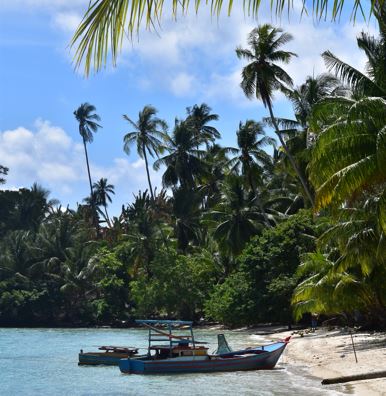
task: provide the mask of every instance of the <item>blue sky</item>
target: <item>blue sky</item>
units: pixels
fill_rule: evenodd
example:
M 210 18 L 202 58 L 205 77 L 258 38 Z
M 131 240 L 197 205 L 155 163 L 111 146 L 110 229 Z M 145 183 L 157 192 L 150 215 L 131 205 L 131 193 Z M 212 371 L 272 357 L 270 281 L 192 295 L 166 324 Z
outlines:
M 299 18 L 299 12 L 294 11 L 289 22 L 287 16 L 280 21 L 272 20 L 269 12 L 263 9 L 258 22 L 244 16 L 241 9 L 234 8 L 231 17 L 211 18 L 207 9 L 201 8 L 198 18 L 192 13 L 175 21 L 165 12 L 161 29 L 157 34 L 141 30 L 139 39 L 132 43 L 125 42 L 117 67 L 107 66 L 105 70 L 86 78 L 74 70 L 68 44 L 89 0 L 1 0 L 0 12 L 0 164 L 10 167 L 7 183 L 0 188 L 9 189 L 30 186 L 36 181 L 51 191 L 51 196 L 73 207 L 89 193 L 82 145 L 73 111 L 82 103 L 86 101 L 95 105 L 104 125 L 89 147 L 89 152 L 93 181 L 105 176 L 117 189 L 111 211 L 118 213 L 122 203 L 131 202 L 133 194 L 147 186 L 144 165 L 133 150 L 129 158 L 122 150 L 123 135 L 131 129 L 121 115 L 136 119 L 139 110 L 146 104 L 153 104 L 159 111 L 159 116 L 172 125 L 175 117 L 183 117 L 187 106 L 206 102 L 220 117 L 220 121 L 215 124 L 222 134 L 222 145 L 235 145 L 235 132 L 240 121 L 250 118 L 259 120 L 267 114 L 262 104 L 245 98 L 239 86 L 242 63 L 236 58 L 234 50 L 237 45 L 245 45 L 247 33 L 258 23 L 267 22 L 277 24 L 294 35 L 294 41 L 286 47 L 300 56 L 285 68 L 297 84 L 301 84 L 306 76 L 326 71 L 320 55 L 325 49 L 329 49 L 341 58 L 360 69 L 364 67 L 365 57 L 356 47 L 355 36 L 362 30 L 377 34 L 373 20 L 368 25 L 358 20 L 354 27 L 345 14 L 339 23 L 317 23 L 310 17 Z M 275 111 L 278 116 L 292 116 L 291 105 L 279 94 L 275 103 Z M 160 185 L 162 173 L 153 173 L 154 184 Z

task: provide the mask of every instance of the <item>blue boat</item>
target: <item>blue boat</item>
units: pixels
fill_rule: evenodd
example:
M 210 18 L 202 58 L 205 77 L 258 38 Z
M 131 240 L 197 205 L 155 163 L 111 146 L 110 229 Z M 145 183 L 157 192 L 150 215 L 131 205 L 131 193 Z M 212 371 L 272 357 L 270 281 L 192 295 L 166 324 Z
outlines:
M 149 328 L 149 341 L 148 352 L 146 356 L 128 358 L 119 360 L 119 367 L 122 373 L 139 374 L 155 374 L 178 373 L 233 371 L 267 369 L 273 369 L 289 341 L 289 338 L 281 341 L 266 345 L 234 351 L 230 349 L 223 335 L 219 335 L 219 346 L 215 354 L 208 354 L 208 348 L 198 344 L 205 344 L 194 339 L 192 327 L 192 322 L 184 321 L 171 321 L 141 320 L 136 322 Z M 172 334 L 172 328 L 181 326 L 190 332 L 184 335 Z M 167 331 L 158 328 L 155 326 L 166 326 Z M 156 344 L 163 341 L 163 344 Z

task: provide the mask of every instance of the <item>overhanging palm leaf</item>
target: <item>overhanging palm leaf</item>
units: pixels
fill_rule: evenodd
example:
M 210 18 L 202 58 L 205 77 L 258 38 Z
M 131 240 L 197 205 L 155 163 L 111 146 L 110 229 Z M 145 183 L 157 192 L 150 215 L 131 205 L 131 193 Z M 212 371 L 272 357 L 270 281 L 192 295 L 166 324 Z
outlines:
M 311 180 L 317 191 L 315 209 L 319 209 L 328 205 L 333 202 L 338 205 L 365 190 L 386 182 L 386 169 L 385 165 L 386 149 L 385 127 L 386 123 L 386 101 L 381 98 L 366 98 L 356 102 L 346 101 L 345 113 L 340 120 L 325 128 L 318 138 L 312 154 L 312 159 L 309 165 Z
M 90 2 L 87 10 L 71 41 L 71 46 L 76 46 L 75 59 L 76 68 L 84 64 L 85 75 L 89 75 L 91 68 L 98 72 L 106 63 L 109 52 L 114 66 L 122 45 L 123 35 L 128 34 L 131 38 L 133 33 L 138 31 L 143 21 L 148 29 L 158 26 L 160 22 L 165 4 L 165 0 L 95 0 Z M 189 5 L 193 3 L 196 12 L 203 3 L 210 4 L 210 14 L 219 16 L 222 9 L 226 7 L 229 15 L 235 2 L 231 0 L 225 2 L 221 0 L 213 0 L 205 2 L 198 0 L 171 0 L 171 13 L 175 18 L 179 12 L 183 14 L 189 10 Z M 326 17 L 329 11 L 333 19 L 337 18 L 343 10 L 344 0 L 313 0 L 312 5 L 313 11 L 318 18 Z M 269 0 L 270 7 L 277 15 L 281 15 L 283 10 L 292 8 L 293 0 Z M 242 5 L 245 13 L 257 17 L 262 0 L 243 0 Z M 352 15 L 354 19 L 359 9 L 363 15 L 363 8 L 360 0 L 355 0 L 352 4 Z M 383 0 L 371 1 L 370 11 L 377 10 L 378 4 L 383 3 Z M 277 46 L 282 45 L 285 37 L 279 39 Z M 303 11 L 307 11 L 305 2 L 303 2 Z

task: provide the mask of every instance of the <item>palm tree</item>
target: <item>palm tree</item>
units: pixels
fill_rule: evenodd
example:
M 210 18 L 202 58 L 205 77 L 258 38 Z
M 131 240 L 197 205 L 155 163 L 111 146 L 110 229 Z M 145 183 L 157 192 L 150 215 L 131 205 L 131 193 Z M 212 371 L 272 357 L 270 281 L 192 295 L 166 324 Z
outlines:
M 323 73 L 315 77 L 313 76 L 308 76 L 305 82 L 288 93 L 288 96 L 292 103 L 296 119 L 300 126 L 305 129 L 308 128 L 308 119 L 311 114 L 313 106 L 323 98 L 341 93 L 341 89 L 342 89 L 340 80 L 328 73 Z
M 197 137 L 201 137 L 205 142 L 208 149 L 208 141 L 214 143 L 215 139 L 219 139 L 221 136 L 220 132 L 214 127 L 206 124 L 212 121 L 217 121 L 220 117 L 216 114 L 211 114 L 211 108 L 206 104 L 204 103 L 199 106 L 195 105 L 187 108 L 187 112 L 188 116 L 186 122 L 190 125 Z
M 175 233 L 177 240 L 177 248 L 185 253 L 191 240 L 192 241 L 197 244 L 200 239 L 200 232 L 199 221 L 201 212 L 200 209 L 200 197 L 197 192 L 183 187 L 173 188 L 173 215 L 175 223 L 174 225 Z
M 79 108 L 74 111 L 75 118 L 79 123 L 79 132 L 83 140 L 88 175 L 90 188 L 90 194 L 93 194 L 92 184 L 90 170 L 88 156 L 86 144 L 93 142 L 93 133 L 97 132 L 98 128 L 101 128 L 101 124 L 100 126 L 96 121 L 100 121 L 100 117 L 95 113 L 96 107 L 86 102 L 81 104 Z
M 339 114 L 336 114 L 336 118 L 325 124 L 317 140 L 312 152 L 312 156 L 309 166 L 310 179 L 316 190 L 316 196 L 315 209 L 318 210 L 332 203 L 337 206 L 346 201 L 351 201 L 366 191 L 371 192 L 378 188 L 385 189 L 384 184 L 386 180 L 386 149 L 385 136 L 386 114 L 386 99 L 373 97 L 374 98 L 364 98 L 357 101 L 347 98 L 335 98 L 327 99 L 316 106 L 315 111 L 315 123 L 325 121 L 324 113 L 328 117 L 339 109 Z
M 241 253 L 244 247 L 251 237 L 262 231 L 261 223 L 264 222 L 264 217 L 259 212 L 248 197 L 243 186 L 243 180 L 237 175 L 229 174 L 222 185 L 222 201 L 204 216 L 207 223 L 214 228 L 213 237 L 218 243 L 223 253 L 230 254 L 234 257 Z
M 374 14 L 378 22 L 380 31 L 380 36 L 376 38 L 365 33 L 361 32 L 357 38 L 357 45 L 365 54 L 367 58 L 366 69 L 366 73 L 363 73 L 338 58 L 329 51 L 325 51 L 322 56 L 329 70 L 334 71 L 341 80 L 349 85 L 357 97 L 365 95 L 370 96 L 377 96 L 386 97 L 386 6 L 386 2 L 382 2 L 375 1 L 374 4 L 375 9 Z
M 85 75 L 88 75 L 92 66 L 97 72 L 105 65 L 109 52 L 111 52 L 112 63 L 115 66 L 124 35 L 128 33 L 132 37 L 133 33 L 139 31 L 143 18 L 148 29 L 159 24 L 165 1 L 125 0 L 104 0 L 100 1 L 90 2 L 87 10 L 71 41 L 71 46 L 76 46 L 75 59 L 76 67 L 84 66 Z M 209 9 L 212 15 L 220 15 L 221 9 L 226 6 L 229 15 L 234 4 L 242 6 L 245 12 L 257 18 L 260 8 L 264 4 L 269 3 L 271 10 L 275 10 L 277 16 L 281 15 L 285 9 L 290 10 L 294 0 L 268 0 L 264 2 L 260 0 L 253 0 L 240 2 L 211 0 Z M 313 0 L 311 6 L 317 18 L 326 17 L 329 12 L 333 20 L 337 19 L 344 9 L 344 0 Z M 172 0 L 171 5 L 171 12 L 175 18 L 179 12 L 184 13 L 189 11 L 189 1 L 180 1 Z M 352 4 L 352 13 L 354 20 L 358 10 L 363 14 L 363 2 L 359 0 L 347 3 Z M 376 9 L 378 1 L 371 1 L 369 6 L 371 13 Z M 195 0 L 193 8 L 198 9 L 200 5 L 209 3 L 199 0 Z M 304 2 L 303 7 L 307 9 Z
M 104 208 L 104 216 L 107 223 L 109 227 L 111 226 L 109 217 L 107 211 L 108 202 L 112 203 L 112 199 L 110 194 L 115 194 L 114 190 L 114 186 L 108 183 L 106 178 L 101 178 L 100 180 L 93 185 L 96 200 L 96 204 L 98 205 L 102 205 Z
M 207 210 L 212 207 L 220 201 L 221 195 L 220 184 L 223 180 L 226 173 L 229 173 L 229 160 L 226 154 L 226 150 L 217 144 L 212 144 L 205 153 L 204 160 L 208 170 L 201 180 L 199 188 L 203 203 L 203 209 Z
M 244 125 L 241 121 L 237 133 L 237 138 L 238 148 L 227 148 L 227 151 L 231 152 L 237 156 L 229 160 L 230 169 L 237 174 L 241 167 L 241 173 L 244 177 L 252 192 L 259 208 L 265 219 L 266 223 L 269 227 L 270 223 L 268 217 L 263 207 L 257 188 L 257 184 L 262 185 L 265 171 L 273 167 L 272 158 L 264 151 L 263 147 L 267 145 L 275 145 L 274 139 L 266 136 L 261 124 L 252 120 L 247 120 Z
M 386 112 L 386 81 L 385 76 L 386 66 L 386 2 L 381 8 L 377 6 L 375 14 L 379 22 L 381 34 L 379 38 L 369 37 L 362 32 L 358 38 L 358 46 L 365 51 L 368 60 L 366 66 L 367 74 L 362 73 L 329 53 L 323 55 L 327 65 L 332 70 L 345 82 L 349 84 L 354 94 L 352 98 L 346 97 L 332 97 L 321 100 L 314 108 L 311 120 L 311 127 L 319 133 L 315 146 L 312 151 L 312 159 L 309 165 L 310 179 L 316 189 L 316 210 L 333 203 L 336 207 L 345 202 L 352 202 L 361 197 L 364 192 L 372 194 L 380 190 L 386 191 L 384 184 L 386 180 L 386 149 L 385 138 Z
M 153 106 L 147 105 L 139 113 L 137 122 L 132 121 L 127 115 L 122 116 L 134 129 L 134 131 L 127 133 L 124 137 L 124 150 L 129 156 L 130 152 L 130 146 L 135 143 L 137 148 L 137 152 L 140 157 L 145 160 L 146 170 L 150 194 L 153 201 L 154 201 L 154 192 L 152 186 L 150 177 L 147 153 L 152 157 L 157 156 L 163 151 L 163 142 L 166 135 L 167 125 L 165 121 L 156 117 L 157 111 Z
M 294 169 L 312 206 L 313 206 L 313 199 L 305 180 L 286 144 L 273 113 L 272 96 L 274 90 L 282 90 L 287 92 L 293 83 L 291 77 L 279 66 L 275 62 L 279 61 L 287 64 L 295 54 L 291 52 L 280 50 L 280 47 L 292 40 L 292 36 L 287 33 L 283 33 L 282 29 L 275 28 L 268 24 L 264 24 L 252 30 L 248 37 L 248 42 L 250 49 L 237 48 L 236 51 L 238 58 L 248 60 L 250 63 L 243 68 L 241 86 L 246 96 L 251 99 L 255 96 L 258 100 L 261 99 L 264 105 L 269 110 L 271 121 L 282 146 Z
M 305 312 L 316 312 L 326 314 L 351 314 L 355 311 L 362 312 L 370 322 L 384 325 L 384 320 L 386 309 L 386 285 L 381 281 L 386 275 L 386 246 L 384 242 L 384 236 L 377 213 L 379 209 L 379 195 L 361 200 L 360 208 L 346 207 L 337 211 L 338 220 L 327 229 L 318 239 L 319 252 L 304 255 L 297 274 L 304 279 L 295 289 L 293 300 L 295 314 L 298 320 Z
M 177 120 L 171 137 L 167 137 L 165 143 L 165 148 L 170 153 L 154 162 L 154 169 L 158 170 L 161 165 L 167 166 L 162 179 L 165 187 L 177 186 L 179 184 L 186 189 L 193 189 L 196 185 L 196 180 L 206 174 L 206 165 L 203 159 L 204 151 L 197 149 L 205 140 L 202 136 L 197 136 L 195 132 L 187 122 Z

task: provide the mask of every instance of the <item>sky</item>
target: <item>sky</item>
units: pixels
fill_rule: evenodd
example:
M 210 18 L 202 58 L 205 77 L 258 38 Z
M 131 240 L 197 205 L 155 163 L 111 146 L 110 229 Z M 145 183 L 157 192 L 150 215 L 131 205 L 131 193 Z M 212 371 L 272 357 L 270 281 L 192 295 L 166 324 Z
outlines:
M 134 194 L 148 187 L 143 160 L 137 156 L 134 146 L 129 156 L 123 152 L 123 136 L 132 129 L 121 115 L 125 114 L 135 121 L 142 107 L 151 104 L 159 110 L 158 116 L 173 126 L 175 117 L 181 118 L 186 115 L 186 107 L 206 102 L 221 118 L 214 124 L 222 135 L 221 145 L 236 146 L 236 132 L 240 121 L 248 119 L 261 120 L 268 113 L 259 101 L 246 99 L 239 85 L 241 69 L 245 65 L 235 56 L 235 48 L 240 45 L 245 47 L 248 33 L 260 23 L 271 23 L 292 34 L 294 38 L 285 48 L 299 55 L 284 68 L 293 77 L 296 86 L 303 83 L 308 75 L 316 75 L 326 71 L 320 54 L 327 48 L 344 61 L 363 71 L 366 58 L 357 47 L 355 38 L 361 30 L 376 35 L 377 29 L 373 19 L 366 23 L 358 18 L 355 24 L 349 18 L 349 5 L 338 22 L 317 22 L 310 16 L 300 17 L 300 9 L 296 5 L 289 18 L 286 14 L 279 21 L 266 9 L 262 8 L 258 21 L 245 16 L 241 8 L 235 5 L 230 18 L 224 12 L 219 19 L 211 17 L 207 7 L 201 7 L 198 16 L 191 12 L 174 20 L 166 9 L 161 28 L 156 32 L 149 32 L 142 28 L 133 42 L 125 41 L 116 68 L 109 65 L 102 71 L 85 78 L 81 71 L 74 70 L 69 42 L 87 7 L 89 0 L 0 0 L 0 164 L 10 168 L 6 183 L 0 189 L 15 189 L 31 186 L 35 181 L 51 191 L 50 197 L 58 199 L 64 207 L 68 204 L 73 208 L 89 194 L 89 190 L 82 142 L 73 112 L 81 103 L 88 102 L 96 107 L 103 128 L 98 131 L 88 149 L 93 183 L 105 176 L 115 187 L 116 194 L 110 209 L 113 214 L 118 214 L 122 205 L 132 201 Z M 276 95 L 274 110 L 277 116 L 293 117 L 291 105 L 282 95 Z M 161 187 L 162 172 L 151 171 L 151 175 L 154 185 Z

